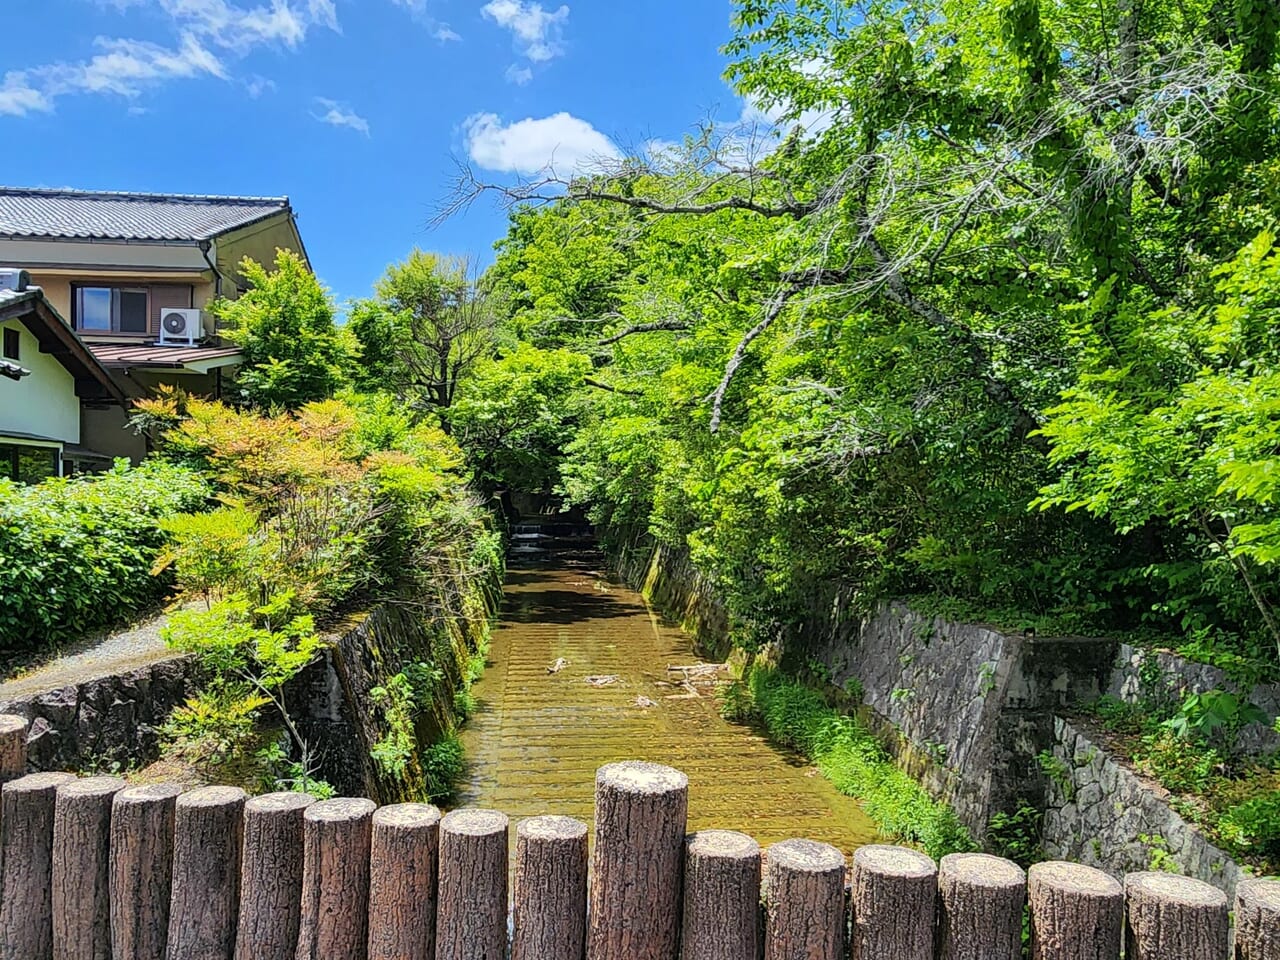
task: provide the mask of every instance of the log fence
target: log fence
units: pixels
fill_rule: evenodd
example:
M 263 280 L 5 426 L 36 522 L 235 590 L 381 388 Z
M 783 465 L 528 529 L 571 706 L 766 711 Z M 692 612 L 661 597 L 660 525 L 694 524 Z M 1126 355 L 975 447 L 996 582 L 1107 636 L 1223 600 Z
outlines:
M 0 720 L 0 960 L 504 960 L 772 960 L 1018 960 L 1027 926 L 1034 960 L 1280 960 L 1280 880 L 1248 879 L 1239 884 L 1233 906 L 1220 890 L 1194 879 L 1162 873 L 1130 874 L 1123 883 L 1093 868 L 1060 862 L 1038 863 L 1028 871 L 995 856 L 959 853 L 936 863 L 916 850 L 884 845 L 861 846 L 850 859 L 834 847 L 799 838 L 763 849 L 744 834 L 718 830 L 686 834 L 687 778 L 673 769 L 639 761 L 606 765 L 597 773 L 596 841 L 589 857 L 586 824 L 564 817 L 535 817 L 517 824 L 513 896 L 508 898 L 508 819 L 497 811 L 466 809 L 445 814 L 423 803 L 377 807 L 366 799 L 313 800 L 302 794 L 275 794 L 249 799 L 235 787 L 126 786 L 114 778 L 22 773 L 8 739 L 26 731 Z

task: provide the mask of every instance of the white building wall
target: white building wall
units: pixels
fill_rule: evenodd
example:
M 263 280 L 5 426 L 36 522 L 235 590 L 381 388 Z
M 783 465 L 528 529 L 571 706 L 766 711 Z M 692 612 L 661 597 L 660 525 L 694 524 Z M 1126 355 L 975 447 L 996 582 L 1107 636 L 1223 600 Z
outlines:
M 51 438 L 67 443 L 80 443 L 80 402 L 75 393 L 74 379 L 62 364 L 50 355 L 40 353 L 38 341 L 19 320 L 0 322 L 0 329 L 11 328 L 18 330 L 20 358 L 15 363 L 31 371 L 31 375 L 17 381 L 0 376 L 0 438 L 7 433 L 19 433 Z

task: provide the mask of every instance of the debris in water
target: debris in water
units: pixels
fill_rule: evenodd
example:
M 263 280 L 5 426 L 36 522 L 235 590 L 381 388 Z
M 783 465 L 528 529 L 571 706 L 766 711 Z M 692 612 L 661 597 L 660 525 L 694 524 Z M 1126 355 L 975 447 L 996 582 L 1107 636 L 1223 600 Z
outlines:
M 584 678 L 585 682 L 593 686 L 600 687 L 620 683 L 622 678 L 618 675 L 597 675 Z
M 648 697 L 642 695 L 635 698 L 634 705 L 643 708 L 648 708 L 656 706 L 656 702 Z
M 569 661 L 565 658 L 562 657 L 555 660 L 547 669 L 547 674 L 554 674 L 559 672 L 564 669 L 569 665 Z
M 709 663 L 701 662 L 693 665 L 675 665 L 669 664 L 666 669 L 670 673 L 677 673 L 682 674 L 686 682 L 697 679 L 710 679 L 729 672 L 728 663 Z

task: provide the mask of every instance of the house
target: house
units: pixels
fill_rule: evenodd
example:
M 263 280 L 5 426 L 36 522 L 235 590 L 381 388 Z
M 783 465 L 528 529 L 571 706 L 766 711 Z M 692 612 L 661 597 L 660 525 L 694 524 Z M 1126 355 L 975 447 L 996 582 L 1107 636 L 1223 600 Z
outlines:
M 84 412 L 89 409 L 111 410 L 122 415 L 127 398 L 109 372 L 57 312 L 40 289 L 28 287 L 25 276 L 17 276 L 9 289 L 0 289 L 0 477 L 32 483 L 53 475 L 97 468 L 110 460 L 82 443 Z
M 244 288 L 238 267 L 244 256 L 269 265 L 280 247 L 307 256 L 288 198 L 175 195 L 0 187 L 0 265 L 26 270 L 51 313 L 61 317 L 126 398 L 146 396 L 159 384 L 174 384 L 198 395 L 221 396 L 223 384 L 243 359 L 236 347 L 220 342 L 210 316 L 200 310 L 216 297 L 236 298 Z M 125 405 L 92 401 L 83 404 L 80 445 L 109 457 L 125 456 L 137 461 L 146 453 L 146 440 L 125 429 L 128 415 Z M 5 383 L 25 388 L 27 381 L 3 376 Z

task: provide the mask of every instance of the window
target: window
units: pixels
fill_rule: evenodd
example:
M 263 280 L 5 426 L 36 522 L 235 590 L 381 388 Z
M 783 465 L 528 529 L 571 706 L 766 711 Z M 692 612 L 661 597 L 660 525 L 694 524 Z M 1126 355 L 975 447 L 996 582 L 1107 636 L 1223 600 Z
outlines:
M 17 329 L 7 328 L 3 332 L 3 344 L 2 353 L 4 358 L 16 361 L 20 360 L 20 344 L 19 333 Z
M 58 466 L 59 454 L 56 448 L 7 444 L 0 444 L 0 476 L 22 483 L 37 483 L 58 474 Z
M 147 289 L 82 286 L 74 289 L 74 312 L 76 328 L 82 331 L 91 332 L 146 334 L 149 329 L 149 298 Z

